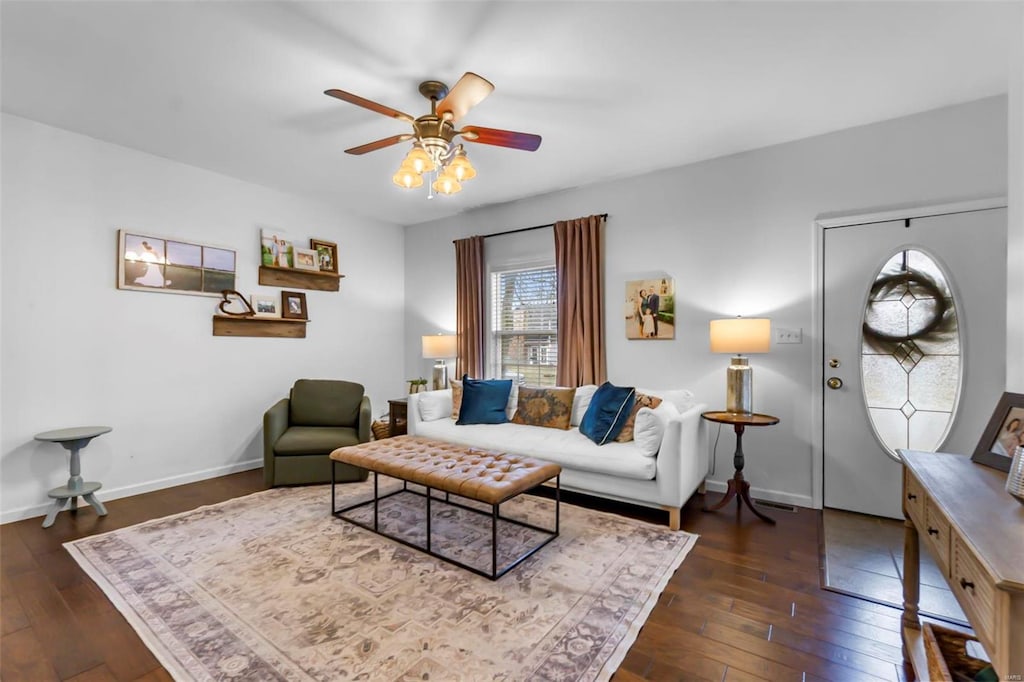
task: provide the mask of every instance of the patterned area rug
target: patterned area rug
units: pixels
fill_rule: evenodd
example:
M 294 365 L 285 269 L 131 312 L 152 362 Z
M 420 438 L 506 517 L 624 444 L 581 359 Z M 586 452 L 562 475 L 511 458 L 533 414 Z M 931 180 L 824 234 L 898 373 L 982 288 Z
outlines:
M 491 581 L 330 516 L 330 486 L 275 489 L 66 544 L 66 548 L 130 622 L 168 671 L 179 680 L 606 680 L 618 667 L 672 574 L 696 541 L 697 536 L 562 503 L 561 536 L 497 581 Z M 461 561 L 490 568 L 490 520 L 485 517 L 432 504 L 432 541 L 437 552 L 449 546 Z M 422 524 L 425 498 L 404 494 L 391 498 L 381 514 L 393 531 L 404 528 L 411 538 Z M 502 506 L 502 515 L 552 528 L 554 501 L 524 494 Z M 518 526 L 499 528 L 499 548 L 510 553 L 536 540 Z M 338 507 L 372 497 L 372 480 L 339 487 Z M 390 479 L 388 489 L 401 487 Z

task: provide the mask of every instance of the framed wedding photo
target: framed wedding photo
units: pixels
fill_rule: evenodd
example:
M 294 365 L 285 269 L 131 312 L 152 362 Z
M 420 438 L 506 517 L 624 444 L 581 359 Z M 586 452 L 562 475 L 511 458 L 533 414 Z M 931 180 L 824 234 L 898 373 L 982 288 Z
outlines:
M 971 458 L 975 462 L 989 466 L 1005 472 L 1009 471 L 1015 448 L 1024 445 L 1024 394 L 1005 392 L 1001 397 Z
M 305 292 L 282 291 L 281 296 L 281 317 L 285 319 L 308 320 L 308 315 Z
M 294 248 L 294 267 L 297 269 L 313 271 L 319 271 L 320 269 L 318 264 L 317 251 L 310 249 Z
M 321 272 L 325 272 L 338 273 L 338 253 L 337 244 L 331 242 L 315 239 L 310 239 L 310 248 L 316 252 L 318 265 Z

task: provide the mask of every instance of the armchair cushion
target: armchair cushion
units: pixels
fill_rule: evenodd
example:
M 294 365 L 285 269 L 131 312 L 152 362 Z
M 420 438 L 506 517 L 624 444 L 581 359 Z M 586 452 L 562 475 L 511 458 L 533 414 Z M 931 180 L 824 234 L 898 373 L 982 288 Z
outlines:
M 274 451 L 277 456 L 308 455 L 329 453 L 340 447 L 360 444 L 358 429 L 350 427 L 300 426 L 292 426 L 283 433 L 274 445 Z
M 359 422 L 360 404 L 364 394 L 364 387 L 360 384 L 352 382 L 335 380 L 317 380 L 303 379 L 295 382 L 291 392 L 290 409 L 290 425 L 297 426 L 357 427 Z

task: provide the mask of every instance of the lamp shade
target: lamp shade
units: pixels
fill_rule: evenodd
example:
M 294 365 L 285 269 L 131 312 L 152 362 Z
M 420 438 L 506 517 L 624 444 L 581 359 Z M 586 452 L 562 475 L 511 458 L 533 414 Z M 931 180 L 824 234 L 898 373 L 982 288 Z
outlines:
M 710 323 L 710 347 L 712 352 L 719 353 L 763 353 L 770 351 L 771 335 L 770 318 L 745 318 L 739 317 L 734 318 L 713 320 Z
M 456 335 L 432 335 L 422 336 L 422 357 L 426 359 L 440 359 L 453 358 L 457 356 Z

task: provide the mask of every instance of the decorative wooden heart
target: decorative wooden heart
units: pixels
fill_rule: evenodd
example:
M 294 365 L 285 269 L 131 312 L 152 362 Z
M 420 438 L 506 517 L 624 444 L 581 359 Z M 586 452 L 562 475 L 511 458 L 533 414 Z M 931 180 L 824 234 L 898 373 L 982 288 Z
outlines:
M 219 309 L 225 315 L 241 317 L 251 317 L 255 316 L 255 312 L 247 300 L 240 292 L 233 290 L 222 290 L 222 300 L 219 305 Z M 245 310 L 241 311 L 234 311 L 227 308 L 233 301 L 232 296 L 237 298 L 237 301 L 241 303 Z

